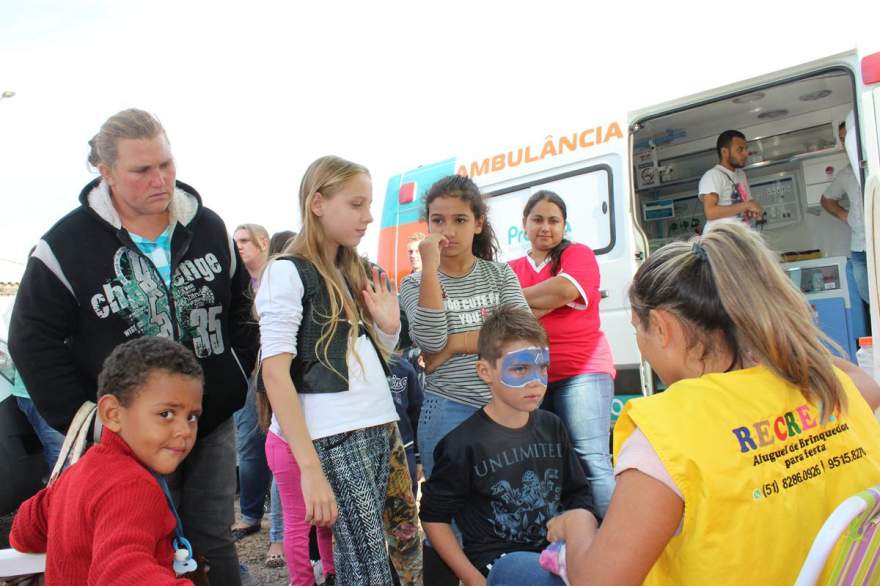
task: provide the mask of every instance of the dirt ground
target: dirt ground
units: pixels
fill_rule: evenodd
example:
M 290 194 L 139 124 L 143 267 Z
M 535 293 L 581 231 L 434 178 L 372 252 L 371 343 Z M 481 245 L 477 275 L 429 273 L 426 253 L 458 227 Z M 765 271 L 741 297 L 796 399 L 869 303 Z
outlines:
M 269 543 L 269 519 L 266 515 L 263 520 L 261 531 L 243 538 L 236 544 L 240 561 L 246 564 L 250 572 L 261 586 L 286 586 L 291 583 L 286 566 L 279 568 L 267 568 L 264 563 Z M 236 497 L 236 519 L 238 515 L 238 501 Z

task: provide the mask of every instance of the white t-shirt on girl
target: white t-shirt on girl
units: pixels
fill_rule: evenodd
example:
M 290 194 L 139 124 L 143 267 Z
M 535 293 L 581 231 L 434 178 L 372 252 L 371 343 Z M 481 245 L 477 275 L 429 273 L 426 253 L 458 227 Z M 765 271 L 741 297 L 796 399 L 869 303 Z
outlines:
M 348 353 L 349 391 L 334 393 L 310 393 L 298 395 L 308 429 L 313 440 L 337 434 L 396 421 L 398 417 L 384 371 L 375 349 L 366 335 L 361 335 L 354 346 L 363 363 L 363 370 L 354 354 Z M 260 318 L 259 322 L 263 360 L 282 353 L 289 353 L 295 356 L 298 331 L 302 320 L 304 287 L 295 265 L 291 261 L 272 261 L 265 271 L 255 301 L 255 307 Z M 388 335 L 376 327 L 378 342 L 390 350 L 395 347 L 399 333 Z M 277 418 L 273 415 L 270 430 L 284 440 Z

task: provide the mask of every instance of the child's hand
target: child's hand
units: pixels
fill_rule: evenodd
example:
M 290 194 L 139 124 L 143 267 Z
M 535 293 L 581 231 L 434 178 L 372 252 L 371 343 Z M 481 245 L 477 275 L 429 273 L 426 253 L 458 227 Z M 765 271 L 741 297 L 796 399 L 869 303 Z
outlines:
M 547 523 L 547 538 L 548 542 L 553 543 L 557 541 L 565 541 L 565 523 L 563 518 L 564 514 L 551 518 Z
M 547 528 L 548 532 L 547 537 L 548 541 L 552 543 L 558 541 L 568 541 L 567 537 L 572 533 L 572 526 L 582 531 L 585 529 L 589 532 L 594 532 L 596 528 L 597 524 L 595 517 L 588 511 L 584 509 L 572 509 L 561 514 L 549 520 L 547 524 Z
M 368 310 L 376 325 L 387 334 L 393 334 L 400 329 L 400 311 L 396 288 L 389 279 L 387 273 L 379 273 L 378 267 L 373 267 L 372 274 L 372 283 L 368 282 L 363 292 L 365 303 Z
M 426 373 L 430 374 L 451 358 L 453 353 L 448 346 L 436 354 L 427 354 L 423 352 L 422 354 L 425 364 L 424 368 Z
M 320 466 L 316 468 L 302 469 L 301 486 L 306 509 L 304 521 L 320 527 L 332 527 L 336 520 L 338 511 L 335 496 Z
M 466 586 L 486 586 L 486 578 L 477 572 L 473 577 L 469 577 L 461 582 Z
M 429 271 L 436 272 L 440 264 L 440 250 L 447 245 L 447 240 L 442 234 L 436 233 L 431 233 L 419 243 L 419 251 L 422 262 L 422 272 Z

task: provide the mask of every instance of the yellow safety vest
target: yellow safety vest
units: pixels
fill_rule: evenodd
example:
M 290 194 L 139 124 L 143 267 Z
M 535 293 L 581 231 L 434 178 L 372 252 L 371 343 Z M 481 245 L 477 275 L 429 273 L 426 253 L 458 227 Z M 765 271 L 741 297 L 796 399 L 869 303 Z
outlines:
M 627 403 L 614 429 L 614 456 L 636 427 L 644 433 L 683 495 L 685 504 L 682 532 L 671 539 L 646 578 L 645 584 L 670 585 L 738 584 L 792 584 L 820 527 L 835 507 L 848 497 L 880 482 L 880 425 L 848 376 L 837 370 L 849 400 L 847 412 L 820 425 L 818 409 L 808 403 L 797 388 L 784 382 L 763 366 L 678 381 L 661 394 Z

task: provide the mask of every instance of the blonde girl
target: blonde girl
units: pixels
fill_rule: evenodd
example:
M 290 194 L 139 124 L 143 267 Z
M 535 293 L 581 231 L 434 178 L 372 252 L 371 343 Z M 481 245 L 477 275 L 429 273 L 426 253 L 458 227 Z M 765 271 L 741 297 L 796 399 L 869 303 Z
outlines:
M 303 229 L 281 256 L 270 263 L 265 272 L 254 305 L 259 316 L 262 348 L 262 375 L 274 415 L 267 438 L 267 455 L 281 493 L 285 522 L 297 517 L 320 527 L 334 527 L 336 584 L 391 584 L 382 517 L 388 479 L 390 446 L 395 437 L 397 416 L 387 382 L 386 356 L 396 343 L 400 325 L 397 295 L 386 276 L 360 258 L 355 248 L 371 222 L 372 185 L 369 173 L 363 166 L 329 155 L 312 162 L 302 180 L 299 196 Z

